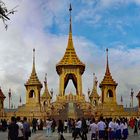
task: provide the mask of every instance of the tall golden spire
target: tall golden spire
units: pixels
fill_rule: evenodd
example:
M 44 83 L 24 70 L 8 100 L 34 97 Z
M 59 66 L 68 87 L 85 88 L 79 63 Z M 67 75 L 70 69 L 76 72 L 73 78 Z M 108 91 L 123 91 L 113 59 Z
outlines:
M 33 49 L 33 61 L 32 72 L 29 79 L 28 80 L 25 85 L 40 85 L 42 88 L 42 85 L 38 78 L 35 67 L 35 49 Z
M 69 37 L 68 42 L 67 49 L 71 49 L 71 50 L 75 52 L 74 46 L 73 46 L 72 33 L 72 15 L 71 17 L 72 7 L 70 3 L 69 13 L 70 11 L 70 19 L 69 32 Z M 71 51 L 70 55 L 70 57 L 72 53 Z M 70 59 L 71 61 L 71 56 Z M 73 49 L 74 50 L 72 50 L 72 49 Z
M 47 99 L 51 99 L 52 98 L 48 90 L 47 79 L 47 74 L 46 72 L 45 77 L 44 84 L 45 88 L 44 92 L 42 96 L 43 100 L 44 98 Z
M 100 82 L 100 87 L 102 87 L 102 85 L 113 85 L 117 86 L 117 84 L 112 77 L 110 72 L 108 58 L 108 49 L 106 49 L 106 62 L 107 60 L 106 65 L 106 70 L 105 75 L 101 83 Z
M 106 67 L 106 71 L 105 75 L 110 75 L 109 65 L 108 60 L 108 47 L 106 50 L 106 55 L 107 59 L 106 57 L 107 61 Z
M 72 35 L 72 17 L 71 15 L 72 7 L 70 3 L 69 13 L 70 11 L 70 20 L 69 31 L 69 35 L 67 47 L 65 53 L 63 57 L 60 61 L 56 66 L 56 69 L 59 74 L 61 70 L 62 65 L 63 66 L 67 66 L 65 65 L 69 66 L 70 65 L 75 66 L 73 65 L 80 66 L 81 68 L 81 73 L 83 73 L 85 68 L 85 64 L 81 62 L 77 55 L 73 44 Z

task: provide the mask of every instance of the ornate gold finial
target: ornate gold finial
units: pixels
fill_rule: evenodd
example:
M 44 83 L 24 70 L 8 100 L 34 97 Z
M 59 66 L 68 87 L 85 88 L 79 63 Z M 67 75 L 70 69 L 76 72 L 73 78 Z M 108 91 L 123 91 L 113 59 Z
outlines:
M 88 87 L 88 97 L 90 94 L 90 89 Z
M 51 98 L 53 95 L 53 88 L 51 88 L 50 92 L 51 94 Z
M 35 48 L 33 48 L 33 67 L 32 72 L 35 73 Z
M 123 103 L 123 98 L 121 94 L 121 103 Z
M 95 79 L 95 73 L 93 73 L 93 82 Z
M 21 96 L 20 97 L 19 102 L 21 105 L 22 101 Z
M 109 65 L 108 60 L 108 47 L 106 50 L 107 63 L 106 67 L 106 71 L 105 75 L 110 75 Z
M 44 83 L 47 84 L 47 73 L 45 73 L 45 79 Z
M 93 75 L 93 83 L 94 85 L 97 84 L 98 80 L 97 82 L 97 78 L 94 72 Z
M 72 7 L 70 2 L 69 12 L 70 10 L 70 26 L 69 33 L 72 33 L 72 22 L 71 19 L 72 21 L 71 16 Z
M 72 11 L 72 7 L 70 2 L 70 6 L 69 11 L 71 12 Z

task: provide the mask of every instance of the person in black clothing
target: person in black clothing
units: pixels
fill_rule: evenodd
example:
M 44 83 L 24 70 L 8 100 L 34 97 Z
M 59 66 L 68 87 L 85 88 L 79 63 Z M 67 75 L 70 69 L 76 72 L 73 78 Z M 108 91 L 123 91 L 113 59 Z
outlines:
M 15 117 L 11 117 L 11 122 L 8 127 L 8 140 L 18 140 L 18 130 L 19 128 L 17 124 L 16 125 L 16 121 Z
M 82 128 L 81 126 L 82 134 L 82 140 L 87 140 L 88 127 L 86 123 L 86 121 L 83 117 L 82 122 Z
M 40 130 L 43 130 L 43 122 L 41 118 L 40 123 Z
M 74 120 L 70 118 L 69 120 L 68 118 L 68 125 L 69 133 L 72 133 L 73 129 L 72 131 L 72 123 Z M 75 126 L 75 125 L 74 124 L 74 126 Z
M 59 119 L 58 126 L 58 132 L 60 136 L 60 140 L 65 140 L 64 135 L 63 137 L 64 126 L 61 119 L 60 121 Z
M 73 119 L 71 119 L 71 129 L 70 127 L 71 131 L 69 132 L 72 132 L 72 136 L 74 139 L 75 133 L 75 120 Z
M 137 134 L 138 136 L 138 122 L 136 118 L 133 120 L 135 120 L 134 127 L 134 135 Z
M 106 125 L 105 132 L 105 140 L 108 140 L 108 128 L 109 122 L 109 118 L 104 119 L 102 120 L 104 121 Z
M 7 127 L 7 121 L 4 119 L 2 122 L 2 131 L 6 131 Z
M 53 118 L 52 120 L 52 127 L 51 125 L 52 129 L 52 132 L 55 132 L 56 122 Z
M 37 120 L 34 118 L 33 117 L 32 124 L 32 132 L 36 133 Z

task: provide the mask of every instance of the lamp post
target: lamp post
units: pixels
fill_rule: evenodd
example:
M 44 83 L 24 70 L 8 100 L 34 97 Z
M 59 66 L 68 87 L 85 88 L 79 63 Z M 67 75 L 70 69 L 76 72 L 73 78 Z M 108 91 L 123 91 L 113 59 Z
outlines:
M 131 108 L 133 108 L 133 97 L 134 93 L 133 88 L 131 88 Z
M 136 97 L 137 97 L 138 101 L 138 112 L 140 112 L 140 90 L 139 92 Z
M 11 109 L 11 102 L 10 104 L 11 100 L 11 90 L 10 88 L 8 93 L 9 99 L 9 109 Z

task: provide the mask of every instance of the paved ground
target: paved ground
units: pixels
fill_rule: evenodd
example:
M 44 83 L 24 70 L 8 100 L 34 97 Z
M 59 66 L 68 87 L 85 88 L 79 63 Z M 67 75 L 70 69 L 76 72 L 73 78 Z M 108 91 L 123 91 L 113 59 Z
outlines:
M 53 133 L 51 137 L 46 137 L 46 131 L 44 130 L 42 131 L 37 131 L 37 133 L 36 134 L 32 134 L 31 138 L 29 139 L 32 140 L 58 140 L 58 134 L 57 133 Z M 128 140 L 140 140 L 140 132 L 139 130 L 139 135 L 135 135 L 134 137 L 133 132 L 133 130 L 129 130 L 129 136 Z M 7 140 L 7 132 L 0 132 L 0 140 Z M 70 133 L 64 133 L 64 136 L 66 140 L 73 140 Z M 90 132 L 88 135 L 88 140 L 90 140 Z M 81 140 L 79 139 L 81 138 L 77 139 L 77 140 Z

